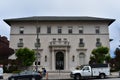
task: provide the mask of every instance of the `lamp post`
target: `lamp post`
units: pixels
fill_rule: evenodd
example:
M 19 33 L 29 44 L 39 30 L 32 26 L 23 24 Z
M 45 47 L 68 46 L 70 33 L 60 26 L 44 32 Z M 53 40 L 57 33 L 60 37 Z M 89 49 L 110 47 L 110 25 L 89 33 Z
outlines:
M 38 56 L 39 50 L 38 52 L 39 42 L 39 35 L 40 29 L 37 25 L 37 32 L 36 45 L 36 51 L 37 49 L 36 54 L 36 70 L 38 73 Z

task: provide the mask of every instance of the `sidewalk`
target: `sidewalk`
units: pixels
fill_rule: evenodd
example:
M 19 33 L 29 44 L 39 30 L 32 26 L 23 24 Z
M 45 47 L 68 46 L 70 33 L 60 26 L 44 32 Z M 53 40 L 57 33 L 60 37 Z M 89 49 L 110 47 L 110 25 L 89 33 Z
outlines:
M 58 80 L 63 79 L 61 80 L 73 79 L 71 78 L 70 77 L 70 73 L 48 73 L 48 77 L 44 77 L 43 80 L 48 80 L 46 79 L 50 80 L 54 80 L 57 79 Z
M 119 72 L 111 72 L 110 76 L 108 76 L 109 78 L 120 77 Z

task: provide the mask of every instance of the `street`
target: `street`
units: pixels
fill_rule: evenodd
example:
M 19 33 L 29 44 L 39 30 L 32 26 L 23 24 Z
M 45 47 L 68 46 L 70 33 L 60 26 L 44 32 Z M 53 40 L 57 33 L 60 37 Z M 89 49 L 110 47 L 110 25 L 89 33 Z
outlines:
M 70 78 L 69 73 L 49 73 L 48 76 L 48 80 L 74 80 Z M 120 78 L 118 74 L 118 72 L 113 72 L 113 74 L 112 72 L 110 76 L 107 77 L 109 78 L 103 79 L 89 79 L 90 80 L 120 80 Z M 4 73 L 4 79 L 0 79 L 1 80 L 8 80 L 6 79 L 13 74 L 10 73 Z M 46 77 L 45 77 L 41 80 L 46 80 Z M 88 79 L 87 79 L 87 80 L 88 80 Z
M 86 79 L 89 80 L 120 80 L 120 78 L 116 77 L 117 78 L 113 78 L 101 79 Z M 75 80 L 73 79 L 48 79 L 49 80 Z M 0 79 L 1 80 L 8 80 L 6 79 Z M 42 80 L 46 80 L 46 79 L 42 79 Z

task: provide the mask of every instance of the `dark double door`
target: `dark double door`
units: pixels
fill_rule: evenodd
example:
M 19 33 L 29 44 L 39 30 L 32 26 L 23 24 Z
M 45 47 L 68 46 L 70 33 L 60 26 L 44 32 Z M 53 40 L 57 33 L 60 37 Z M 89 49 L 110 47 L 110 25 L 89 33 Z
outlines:
M 64 53 L 60 52 L 57 52 L 56 55 L 56 70 L 64 70 Z

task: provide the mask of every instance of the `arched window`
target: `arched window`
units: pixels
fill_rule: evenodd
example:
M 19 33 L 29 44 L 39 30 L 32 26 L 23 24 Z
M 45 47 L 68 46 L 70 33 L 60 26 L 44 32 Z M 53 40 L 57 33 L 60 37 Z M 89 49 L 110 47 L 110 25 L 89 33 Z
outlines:
M 85 63 L 85 54 L 83 52 L 79 54 L 79 59 L 80 65 L 86 64 Z

